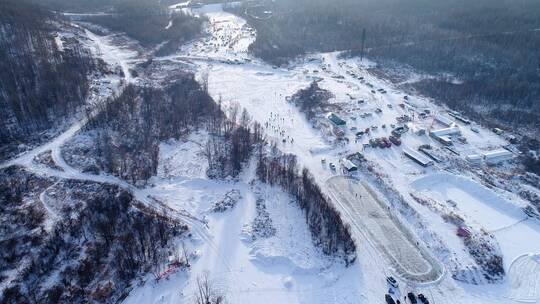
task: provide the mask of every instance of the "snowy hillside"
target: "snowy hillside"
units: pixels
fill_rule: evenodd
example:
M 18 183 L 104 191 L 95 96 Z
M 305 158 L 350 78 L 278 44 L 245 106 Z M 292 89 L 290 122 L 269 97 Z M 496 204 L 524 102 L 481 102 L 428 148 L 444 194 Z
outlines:
M 404 92 L 400 86 L 374 72 L 375 62 L 334 52 L 305 54 L 281 66 L 273 66 L 253 56 L 249 49 L 258 34 L 245 19 L 225 11 L 221 4 L 200 5 L 190 2 L 170 6 L 166 13 L 151 16 L 166 25 L 175 10 L 203 22 L 204 33 L 168 45 L 166 54 L 157 45 L 135 40 L 131 35 L 93 24 L 90 19 L 83 22 L 73 19 L 53 31 L 56 49 L 66 51 L 72 44 L 81 45 L 100 67 L 98 72 L 88 74 L 89 88 L 77 110 L 47 137 L 0 164 L 0 302 L 5 303 L 300 303 L 383 303 L 385 297 L 405 303 L 416 303 L 406 296 L 423 294 L 430 303 L 540 303 L 540 177 L 527 171 L 511 134 L 487 128 L 414 92 Z

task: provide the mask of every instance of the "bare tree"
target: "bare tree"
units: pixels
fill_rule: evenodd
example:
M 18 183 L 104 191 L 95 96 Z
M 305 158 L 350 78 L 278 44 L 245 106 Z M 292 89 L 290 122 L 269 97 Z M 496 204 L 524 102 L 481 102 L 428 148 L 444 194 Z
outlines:
M 203 70 L 200 75 L 200 81 L 201 87 L 204 92 L 208 93 L 209 74 L 208 70 Z
M 197 278 L 197 288 L 195 298 L 195 304 L 219 304 L 224 303 L 225 299 L 224 296 L 220 295 L 215 291 L 210 282 L 208 273 L 205 273 Z

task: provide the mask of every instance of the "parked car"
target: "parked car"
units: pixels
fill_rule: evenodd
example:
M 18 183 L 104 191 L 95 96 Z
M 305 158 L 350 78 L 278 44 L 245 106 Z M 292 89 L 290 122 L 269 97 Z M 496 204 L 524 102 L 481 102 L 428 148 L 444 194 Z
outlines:
M 392 297 L 388 294 L 386 294 L 385 297 L 386 303 L 389 304 L 396 304 Z
M 394 277 L 390 276 L 389 278 L 388 276 L 386 280 L 389 285 L 395 288 L 398 288 L 399 287 L 398 283 L 395 279 Z
M 418 294 L 418 299 L 419 299 L 421 303 L 425 304 L 429 304 L 429 301 L 427 299 L 423 294 Z
M 416 296 L 411 292 L 410 291 L 407 295 L 408 298 L 411 303 L 412 304 L 416 304 L 417 302 Z
M 390 143 L 391 141 L 394 145 L 399 146 L 401 145 L 401 140 L 397 137 L 392 135 L 390 136 L 389 137 Z
M 389 140 L 385 137 L 383 137 L 382 139 L 381 137 L 380 143 L 380 147 L 383 148 L 390 148 L 391 146 L 391 144 Z

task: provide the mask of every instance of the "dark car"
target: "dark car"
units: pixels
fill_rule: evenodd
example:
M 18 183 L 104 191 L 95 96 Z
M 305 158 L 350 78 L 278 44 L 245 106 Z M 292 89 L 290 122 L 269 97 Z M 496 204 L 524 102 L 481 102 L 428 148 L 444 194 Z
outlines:
M 408 298 L 411 303 L 412 304 L 416 304 L 417 302 L 416 296 L 411 292 L 410 291 L 407 295 Z
M 394 277 L 390 276 L 386 278 L 386 280 L 389 285 L 394 288 L 398 288 L 399 287 L 398 283 Z
M 397 146 L 401 145 L 401 140 L 397 137 L 392 135 L 390 136 L 389 137 L 390 142 L 391 142 Z
M 386 294 L 385 297 L 386 303 L 389 304 L 396 304 L 392 297 L 388 294 Z
M 384 138 L 379 138 L 378 140 L 378 144 L 379 148 L 386 148 L 386 143 Z
M 383 137 L 381 140 L 383 146 L 381 147 L 386 148 L 390 148 L 392 144 L 391 143 L 386 137 Z
M 419 299 L 421 303 L 425 304 L 429 304 L 429 301 L 427 299 L 423 294 L 418 294 L 418 299 Z

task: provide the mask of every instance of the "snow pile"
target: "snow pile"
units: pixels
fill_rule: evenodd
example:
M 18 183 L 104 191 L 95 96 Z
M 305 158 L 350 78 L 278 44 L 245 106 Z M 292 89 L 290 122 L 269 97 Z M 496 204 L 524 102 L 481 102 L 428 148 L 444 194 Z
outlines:
M 189 134 L 185 139 L 177 140 L 172 139 L 160 144 L 159 149 L 159 161 L 157 171 L 157 176 L 161 178 L 170 179 L 178 177 L 191 178 L 204 178 L 208 167 L 208 163 L 207 158 L 202 155 L 202 148 L 201 143 L 205 141 L 207 134 L 203 131 L 198 131 Z
M 276 230 L 271 219 L 270 215 L 266 209 L 265 201 L 261 198 L 256 200 L 256 214 L 254 220 L 248 225 L 244 228 L 244 233 L 248 235 L 251 241 L 254 241 L 258 239 L 267 238 L 274 236 L 276 234 Z
M 223 198 L 215 202 L 211 207 L 212 211 L 217 212 L 223 212 L 233 208 L 242 197 L 239 190 L 238 189 L 235 189 L 228 191 Z
M 53 158 L 52 156 L 52 152 L 51 150 L 47 150 L 35 156 L 33 160 L 34 163 L 42 165 L 48 168 L 55 169 L 53 170 L 63 171 L 63 169 L 55 163 Z

